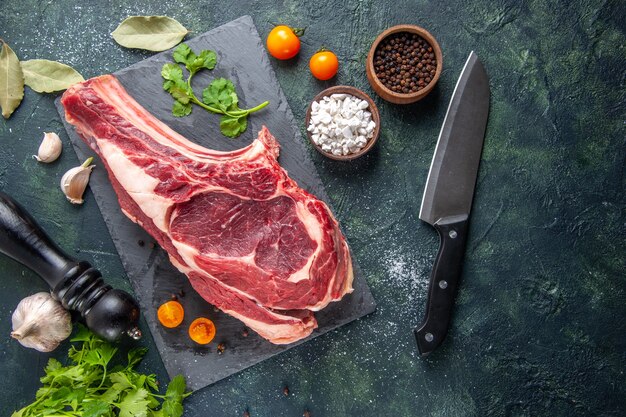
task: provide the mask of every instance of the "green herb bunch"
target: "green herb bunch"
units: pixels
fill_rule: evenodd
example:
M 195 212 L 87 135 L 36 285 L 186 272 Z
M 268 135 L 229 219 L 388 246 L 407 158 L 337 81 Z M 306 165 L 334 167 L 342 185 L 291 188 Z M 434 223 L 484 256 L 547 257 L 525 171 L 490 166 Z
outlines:
M 185 392 L 186 386 L 183 376 L 179 375 L 171 380 L 164 395 L 158 395 L 158 386 L 155 374 L 147 375 L 138 373 L 134 368 L 147 352 L 147 348 L 136 348 L 129 351 L 126 365 L 110 365 L 118 349 L 81 326 L 72 342 L 82 342 L 82 346 L 76 344 L 71 347 L 68 354 L 70 365 L 64 366 L 57 360 L 51 357 L 45 369 L 45 374 L 41 379 L 43 386 L 37 391 L 35 402 L 13 413 L 11 417 L 37 417 L 41 416 L 62 417 L 179 417 L 183 414 L 182 400 L 190 394 Z
M 165 91 L 169 92 L 175 100 L 172 111 L 173 115 L 177 117 L 183 117 L 189 115 L 192 110 L 192 104 L 195 104 L 210 112 L 221 114 L 220 129 L 225 136 L 233 138 L 238 136 L 247 129 L 247 116 L 251 113 L 258 111 L 268 105 L 268 100 L 250 109 L 240 109 L 238 97 L 233 84 L 230 80 L 223 78 L 214 79 L 203 91 L 201 99 L 196 96 L 192 88 L 191 81 L 194 75 L 203 69 L 213 70 L 217 63 L 217 56 L 214 51 L 204 50 L 197 55 L 185 43 L 181 43 L 173 52 L 173 59 L 177 64 L 167 63 L 163 65 L 161 74 L 164 79 L 163 87 Z M 182 69 L 178 64 L 184 64 L 189 74 L 185 81 Z

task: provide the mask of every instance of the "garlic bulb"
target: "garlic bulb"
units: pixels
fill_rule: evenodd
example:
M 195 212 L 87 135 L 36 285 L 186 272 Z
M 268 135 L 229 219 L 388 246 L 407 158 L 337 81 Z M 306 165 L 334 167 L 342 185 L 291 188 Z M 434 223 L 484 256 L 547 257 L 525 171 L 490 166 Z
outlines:
M 82 204 L 83 202 L 82 196 L 88 184 L 91 172 L 94 167 L 91 163 L 93 159 L 90 157 L 80 166 L 68 170 L 62 177 L 60 186 L 63 192 L 69 201 L 74 204 Z
M 56 133 L 51 132 L 49 133 L 44 133 L 44 137 L 40 145 L 38 150 L 38 154 L 33 156 L 37 161 L 45 163 L 50 163 L 56 160 L 60 156 L 62 149 L 62 143 L 59 137 Z
M 12 316 L 12 324 L 13 330 L 10 335 L 19 341 L 23 346 L 35 349 L 42 352 L 49 352 L 53 350 L 65 339 L 69 336 L 72 330 L 71 317 L 68 311 L 64 309 L 62 305 L 48 293 L 44 292 L 40 292 L 25 298 L 18 305 Z

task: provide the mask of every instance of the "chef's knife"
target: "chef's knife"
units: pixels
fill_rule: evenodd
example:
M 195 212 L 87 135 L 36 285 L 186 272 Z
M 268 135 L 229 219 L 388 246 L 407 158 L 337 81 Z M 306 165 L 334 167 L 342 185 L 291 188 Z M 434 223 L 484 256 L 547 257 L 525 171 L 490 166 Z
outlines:
M 450 320 L 456 291 L 460 278 L 465 250 L 469 218 L 488 116 L 490 95 L 488 77 L 476 54 L 472 50 L 458 80 L 441 129 L 428 176 L 419 215 L 420 219 L 430 224 L 437 230 L 440 240 L 439 250 L 431 273 L 425 317 L 421 327 L 414 329 L 419 351 L 422 356 L 426 356 L 438 347 L 445 338 Z

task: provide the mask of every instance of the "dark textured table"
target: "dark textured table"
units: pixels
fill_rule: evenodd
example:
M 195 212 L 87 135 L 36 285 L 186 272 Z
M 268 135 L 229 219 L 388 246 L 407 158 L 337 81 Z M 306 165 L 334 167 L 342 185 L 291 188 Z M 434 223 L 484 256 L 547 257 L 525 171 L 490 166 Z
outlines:
M 251 416 L 299 416 L 308 409 L 312 416 L 622 416 L 626 411 L 626 238 L 625 160 L 626 156 L 626 7 L 622 1 L 453 1 L 204 2 L 200 1 L 0 1 L 0 35 L 22 59 L 46 58 L 66 62 L 88 77 L 118 70 L 151 55 L 117 46 L 108 35 L 125 16 L 140 14 L 163 14 L 176 18 L 197 34 L 245 14 L 252 15 L 262 37 L 278 22 L 308 27 L 300 57 L 294 62 L 274 62 L 275 71 L 298 121 L 302 121 L 308 101 L 321 89 L 336 83 L 353 85 L 370 92 L 363 63 L 371 42 L 381 30 L 395 23 L 414 23 L 428 28 L 437 38 L 444 52 L 444 70 L 438 86 L 428 98 L 412 106 L 394 106 L 377 99 L 383 122 L 380 142 L 369 156 L 350 164 L 331 162 L 310 149 L 344 229 L 380 307 L 376 313 L 197 392 L 186 401 L 186 416 L 242 416 L 247 409 Z M 422 317 L 429 271 L 438 245 L 435 232 L 417 218 L 422 191 L 441 122 L 462 64 L 472 48 L 480 55 L 491 77 L 492 106 L 478 182 L 464 273 L 452 327 L 443 347 L 424 361 L 417 356 L 412 330 Z M 28 89 L 22 105 L 10 119 L 0 123 L 0 188 L 25 204 L 46 229 L 68 252 L 95 263 L 115 286 L 131 289 L 91 193 L 83 206 L 68 205 L 57 186 L 63 173 L 77 163 L 53 104 L 56 95 L 40 95 Z M 11 313 L 21 298 L 46 287 L 32 272 L 0 256 L 0 412 L 5 415 L 33 400 L 47 358 L 66 356 L 67 343 L 50 355 L 25 349 L 9 338 Z M 322 44 L 336 51 L 342 64 L 337 79 L 318 83 L 308 75 L 307 58 Z M 66 149 L 57 163 L 42 166 L 31 159 L 45 130 L 60 132 Z M 140 369 L 167 378 L 150 336 L 140 342 L 151 349 Z

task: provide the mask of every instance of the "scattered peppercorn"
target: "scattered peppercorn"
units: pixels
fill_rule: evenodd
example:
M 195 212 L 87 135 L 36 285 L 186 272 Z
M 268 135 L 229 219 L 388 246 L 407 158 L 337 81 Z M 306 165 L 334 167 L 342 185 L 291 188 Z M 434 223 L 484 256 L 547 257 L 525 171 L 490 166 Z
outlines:
M 288 386 L 285 386 L 283 390 L 283 394 L 286 396 L 289 396 L 289 391 L 290 393 Z
M 143 247 L 145 244 L 146 243 L 142 240 L 138 240 L 138 242 L 137 242 L 140 247 Z
M 377 77 L 385 87 L 394 92 L 407 94 L 416 92 L 423 89 L 431 82 L 436 72 L 437 63 L 433 49 L 426 40 L 418 35 L 405 32 L 401 32 L 390 35 L 383 39 L 377 47 L 374 54 L 374 69 Z
M 218 354 L 220 354 L 220 355 L 224 352 L 226 348 L 225 343 L 222 342 L 218 344 L 217 349 Z

